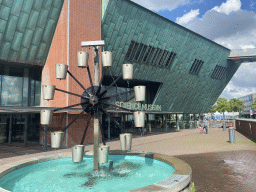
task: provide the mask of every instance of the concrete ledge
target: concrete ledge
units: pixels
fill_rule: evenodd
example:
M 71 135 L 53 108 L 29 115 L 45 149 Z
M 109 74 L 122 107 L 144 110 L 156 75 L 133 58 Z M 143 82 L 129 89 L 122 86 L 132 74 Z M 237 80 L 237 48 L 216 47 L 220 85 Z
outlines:
M 166 163 L 175 168 L 174 174 L 168 178 L 162 181 L 146 187 L 140 188 L 135 190 L 131 190 L 131 192 L 142 191 L 140 192 L 153 191 L 168 191 L 173 192 L 184 191 L 188 190 L 189 185 L 191 181 L 192 175 L 192 169 L 188 164 L 181 160 L 177 158 L 165 155 L 154 153 L 139 151 L 125 151 L 115 150 L 109 152 L 109 155 L 127 155 L 145 157 L 161 161 Z M 68 158 L 72 157 L 72 152 L 58 152 L 60 153 L 49 154 L 33 157 L 24 157 L 24 159 L 20 161 L 14 162 L 4 166 L 0 166 L 0 178 L 9 173 L 23 167 L 42 162 L 51 160 L 64 158 Z M 85 153 L 85 155 L 92 155 L 91 151 Z M 0 191 L 10 192 L 1 188 L 0 188 Z

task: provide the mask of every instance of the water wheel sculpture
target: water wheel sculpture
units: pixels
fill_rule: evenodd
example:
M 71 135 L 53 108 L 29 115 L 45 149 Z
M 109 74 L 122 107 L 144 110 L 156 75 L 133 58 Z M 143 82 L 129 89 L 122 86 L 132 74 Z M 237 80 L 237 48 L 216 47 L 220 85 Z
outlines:
M 114 107 L 116 110 L 121 109 L 127 111 L 133 112 L 134 116 L 134 121 L 135 127 L 144 127 L 145 123 L 145 112 L 141 111 L 137 111 L 122 107 L 116 105 L 108 102 L 112 97 L 116 97 L 117 95 L 126 94 L 131 91 L 122 93 L 118 93 L 111 95 L 106 95 L 111 87 L 116 84 L 118 80 L 122 79 L 127 81 L 133 78 L 133 64 L 123 64 L 122 69 L 122 73 L 104 90 L 102 90 L 102 86 L 104 74 L 104 68 L 109 68 L 112 64 L 112 53 L 108 51 L 102 51 L 102 69 L 103 73 L 99 83 L 95 82 L 98 86 L 93 84 L 90 69 L 88 63 L 89 53 L 80 50 L 77 54 L 77 65 L 81 68 L 87 68 L 88 77 L 91 85 L 89 88 L 85 88 L 72 74 L 68 69 L 68 65 L 64 64 L 56 64 L 56 79 L 65 79 L 68 73 L 78 84 L 83 89 L 83 93 L 79 94 L 59 89 L 54 85 L 42 85 L 43 89 L 43 100 L 53 100 L 55 91 L 59 91 L 82 98 L 80 103 L 79 103 L 62 108 L 58 108 L 53 110 L 41 110 L 41 125 L 49 125 L 52 119 L 53 113 L 57 111 L 71 109 L 74 107 L 81 106 L 82 112 L 60 131 L 52 132 L 51 135 L 51 148 L 59 148 L 62 146 L 63 134 L 78 118 L 82 114 L 87 112 L 90 116 L 85 128 L 84 133 L 81 139 L 80 145 L 73 146 L 72 158 L 74 162 L 81 162 L 84 154 L 84 145 L 83 145 L 87 130 L 91 120 L 94 116 L 94 121 L 99 120 L 99 124 L 94 127 L 94 132 L 98 125 L 102 135 L 102 142 L 104 147 L 99 148 L 97 141 L 94 141 L 94 160 L 95 164 L 94 169 L 98 169 L 97 163 L 106 163 L 108 160 L 108 152 L 109 148 L 106 144 L 103 132 L 102 124 L 100 118 L 103 113 L 108 117 L 121 129 L 121 133 L 123 132 L 122 128 L 119 124 L 107 111 L 107 107 Z M 145 100 L 145 86 L 134 86 L 135 100 L 140 102 Z M 122 150 L 130 150 L 131 140 L 131 134 L 121 134 L 120 137 Z M 95 55 L 94 62 L 97 62 L 99 49 L 98 46 L 94 46 Z M 124 137 L 126 137 L 126 143 L 122 142 Z M 96 154 L 101 152 L 103 155 Z M 100 75 L 95 73 L 95 76 Z

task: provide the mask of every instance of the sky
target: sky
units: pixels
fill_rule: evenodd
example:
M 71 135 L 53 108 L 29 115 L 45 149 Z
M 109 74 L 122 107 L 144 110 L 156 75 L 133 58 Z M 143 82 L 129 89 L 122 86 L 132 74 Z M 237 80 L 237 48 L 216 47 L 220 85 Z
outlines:
M 131 0 L 172 21 L 177 23 L 219 44 L 232 50 L 235 49 L 243 49 L 256 48 L 256 0 Z M 251 63 L 243 63 L 237 71 L 220 96 L 228 99 L 241 97 L 252 93 L 256 93 L 256 62 Z

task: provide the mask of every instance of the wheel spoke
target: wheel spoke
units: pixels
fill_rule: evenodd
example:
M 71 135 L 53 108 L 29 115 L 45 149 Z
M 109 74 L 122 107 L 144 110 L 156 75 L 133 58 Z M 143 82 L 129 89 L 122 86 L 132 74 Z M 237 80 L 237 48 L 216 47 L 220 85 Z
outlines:
M 86 126 L 82 139 L 80 144 L 81 146 L 84 142 L 84 141 L 86 134 L 87 130 L 89 126 L 90 120 L 91 122 L 92 115 L 90 115 L 89 119 Z
M 121 131 L 122 133 L 123 131 L 123 129 L 122 128 L 117 121 L 113 118 L 112 117 L 110 114 L 108 114 L 106 110 L 102 108 L 99 108 L 99 110 L 103 112 L 103 113 L 109 117 L 110 117 L 110 118 L 118 127 Z
M 111 87 L 113 85 L 122 77 L 122 73 L 115 81 L 110 84 L 108 88 L 99 95 L 98 98 L 100 98 L 106 94 L 107 92 Z
M 89 102 L 90 101 L 85 101 L 87 102 L 83 102 L 78 104 L 71 105 L 66 107 L 54 109 L 54 112 L 62 110 L 71 108 L 77 106 L 84 104 L 88 104 Z
M 87 99 L 90 99 L 81 95 L 76 94 L 71 92 L 66 91 L 56 88 L 55 89 L 55 90 L 66 93 L 76 96 Z
M 99 101 L 109 99 L 112 97 L 123 95 L 134 92 L 133 90 L 131 91 L 130 91 L 119 93 L 113 94 L 109 96 L 100 98 Z
M 85 112 L 83 110 L 75 119 L 62 130 L 64 132 L 72 125 L 74 121 L 76 121 L 79 116 L 83 113 Z
M 89 94 L 82 84 L 71 74 L 69 70 L 67 71 L 70 76 L 78 83 L 89 96 L 91 96 L 91 94 Z
M 87 70 L 90 82 L 92 88 L 92 92 L 94 96 L 95 94 L 94 88 L 93 84 L 90 71 L 89 67 L 88 65 Z

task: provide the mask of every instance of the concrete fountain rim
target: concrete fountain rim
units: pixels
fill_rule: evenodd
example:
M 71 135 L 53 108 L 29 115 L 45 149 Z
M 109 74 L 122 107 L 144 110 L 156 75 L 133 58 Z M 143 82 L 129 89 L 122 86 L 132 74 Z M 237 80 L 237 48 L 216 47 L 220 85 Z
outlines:
M 175 168 L 175 172 L 171 176 L 164 180 L 159 182 L 139 189 L 131 190 L 131 192 L 142 191 L 140 192 L 147 191 L 168 191 L 175 192 L 182 191 L 188 188 L 192 178 L 192 170 L 190 166 L 185 162 L 177 158 L 166 155 L 155 153 L 140 151 L 128 151 L 114 150 L 110 150 L 108 155 L 124 155 L 137 156 L 149 158 L 161 161 Z M 22 156 L 22 160 L 19 160 L 5 165 L 0 167 L 0 178 L 11 172 L 21 168 L 27 166 L 37 163 L 48 161 L 56 159 L 68 158 L 72 157 L 72 151 L 68 152 L 60 152 L 56 151 L 55 153 L 44 153 L 44 155 L 38 153 L 37 156 L 32 156 L 26 155 Z M 86 151 L 85 156 L 92 155 L 92 151 Z M 4 189 L 0 187 L 0 192 L 11 192 Z

